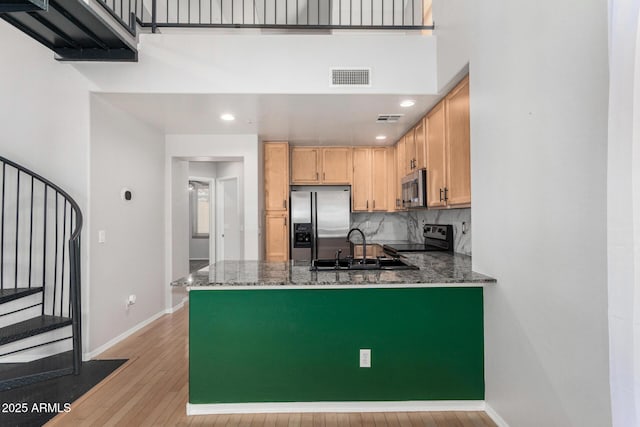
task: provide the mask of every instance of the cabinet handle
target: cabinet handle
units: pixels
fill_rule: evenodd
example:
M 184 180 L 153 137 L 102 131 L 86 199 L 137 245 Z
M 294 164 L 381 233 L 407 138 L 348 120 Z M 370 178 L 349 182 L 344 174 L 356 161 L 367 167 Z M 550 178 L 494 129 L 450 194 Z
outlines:
M 440 200 L 438 201 L 443 201 L 443 190 L 444 189 L 440 188 Z
M 373 200 L 373 209 L 375 209 L 375 200 Z
M 283 200 L 283 208 L 285 208 L 286 210 L 287 205 L 286 200 Z
M 370 208 L 369 207 L 368 204 L 369 206 L 368 199 L 366 202 L 366 209 Z
M 323 172 L 323 180 L 325 180 L 326 179 L 325 174 L 325 172 Z
M 448 199 L 448 189 L 446 186 L 444 189 L 444 201 L 446 202 Z
M 285 215 L 284 220 L 284 224 L 286 227 L 287 223 L 287 218 Z
M 316 180 L 319 180 L 319 174 L 320 173 L 316 172 Z

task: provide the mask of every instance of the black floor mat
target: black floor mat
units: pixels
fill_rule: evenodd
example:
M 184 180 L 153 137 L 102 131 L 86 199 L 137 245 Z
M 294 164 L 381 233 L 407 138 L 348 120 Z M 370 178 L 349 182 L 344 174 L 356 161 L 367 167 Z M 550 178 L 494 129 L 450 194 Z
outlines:
M 69 405 L 105 378 L 127 360 L 119 359 L 117 360 L 95 360 L 82 363 L 80 375 L 69 375 L 6 391 L 0 393 L 0 426 L 17 426 L 21 427 L 34 426 L 41 426 L 60 412 L 64 412 Z

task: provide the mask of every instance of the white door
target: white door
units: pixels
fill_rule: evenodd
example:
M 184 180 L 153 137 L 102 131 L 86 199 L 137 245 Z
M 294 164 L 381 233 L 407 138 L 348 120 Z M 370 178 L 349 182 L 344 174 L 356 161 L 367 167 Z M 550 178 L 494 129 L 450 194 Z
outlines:
M 241 235 L 241 221 L 239 209 L 238 186 L 238 177 L 231 177 L 217 179 L 217 188 L 216 195 L 217 201 L 216 208 L 217 212 L 218 228 L 216 226 L 218 247 L 216 251 L 217 256 L 217 260 L 242 260 L 242 255 L 241 250 L 242 246 Z

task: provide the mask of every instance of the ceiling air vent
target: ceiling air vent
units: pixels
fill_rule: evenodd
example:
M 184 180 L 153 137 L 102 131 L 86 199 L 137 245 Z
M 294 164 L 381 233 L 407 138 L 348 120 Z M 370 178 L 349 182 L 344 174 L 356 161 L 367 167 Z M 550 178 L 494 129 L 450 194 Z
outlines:
M 331 68 L 331 87 L 366 87 L 371 86 L 370 74 L 371 72 L 370 68 Z
M 394 123 L 398 122 L 403 115 L 404 114 L 379 114 L 376 121 L 378 123 Z

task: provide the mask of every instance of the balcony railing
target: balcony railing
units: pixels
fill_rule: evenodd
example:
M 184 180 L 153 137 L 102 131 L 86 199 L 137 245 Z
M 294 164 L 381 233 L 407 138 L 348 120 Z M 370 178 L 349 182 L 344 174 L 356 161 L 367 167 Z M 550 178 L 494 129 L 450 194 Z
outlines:
M 431 21 L 431 0 L 99 0 L 129 31 L 134 30 L 136 21 L 141 27 L 151 27 L 153 31 L 162 27 L 244 28 L 307 29 L 329 30 L 336 29 L 367 29 L 386 30 L 391 29 L 414 30 L 431 30 L 435 27 Z

